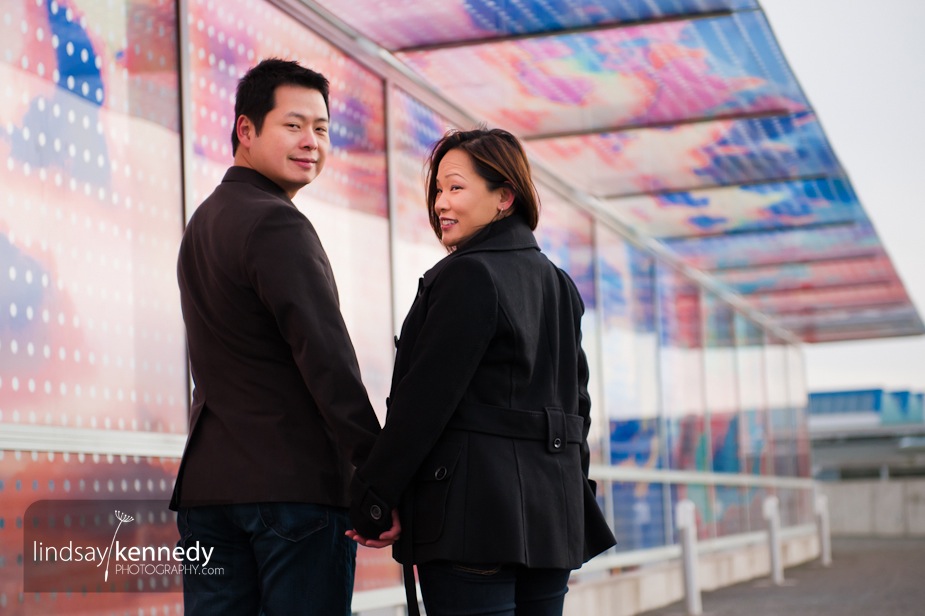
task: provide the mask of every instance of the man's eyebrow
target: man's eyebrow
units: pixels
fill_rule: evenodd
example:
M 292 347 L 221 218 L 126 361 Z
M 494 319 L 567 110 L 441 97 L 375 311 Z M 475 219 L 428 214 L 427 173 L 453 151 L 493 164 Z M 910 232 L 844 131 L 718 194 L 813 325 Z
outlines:
M 290 111 L 284 116 L 287 118 L 294 118 L 304 122 L 308 121 L 309 117 L 301 113 L 294 111 Z M 318 117 L 311 121 L 316 122 L 320 122 L 329 123 L 330 121 L 329 117 Z

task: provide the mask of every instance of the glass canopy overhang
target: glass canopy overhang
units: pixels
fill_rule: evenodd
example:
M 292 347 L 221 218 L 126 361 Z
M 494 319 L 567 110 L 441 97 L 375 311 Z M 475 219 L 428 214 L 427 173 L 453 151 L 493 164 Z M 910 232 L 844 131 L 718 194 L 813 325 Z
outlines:
M 526 142 L 530 156 L 566 184 L 602 204 L 599 209 L 619 223 L 663 243 L 686 264 L 706 272 L 808 342 L 923 334 L 925 327 L 790 68 L 756 0 L 406 0 L 387 2 L 380 0 L 302 0 L 308 7 L 319 7 L 375 43 L 430 85 L 439 95 L 478 121 L 512 130 Z

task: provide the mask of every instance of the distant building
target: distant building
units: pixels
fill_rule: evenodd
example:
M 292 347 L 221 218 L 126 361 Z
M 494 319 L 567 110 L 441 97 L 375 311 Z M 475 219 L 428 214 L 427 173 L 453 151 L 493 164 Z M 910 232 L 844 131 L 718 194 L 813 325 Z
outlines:
M 814 477 L 821 480 L 846 480 L 876 477 L 925 476 L 925 394 L 920 392 L 866 389 L 858 390 L 809 393 L 809 426 L 812 448 Z

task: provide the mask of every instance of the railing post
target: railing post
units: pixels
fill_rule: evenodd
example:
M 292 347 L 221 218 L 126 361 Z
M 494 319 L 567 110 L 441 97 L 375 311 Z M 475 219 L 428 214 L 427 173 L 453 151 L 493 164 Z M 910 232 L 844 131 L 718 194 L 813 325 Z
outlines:
M 682 550 L 682 564 L 687 611 L 689 616 L 696 616 L 702 614 L 702 606 L 697 567 L 698 567 L 697 538 L 696 512 L 694 503 L 688 499 L 684 499 L 676 504 L 675 517 Z
M 831 551 L 830 522 L 829 521 L 828 500 L 826 495 L 817 495 L 815 499 L 815 510 L 817 522 L 822 565 L 826 567 L 832 563 Z
M 768 535 L 771 573 L 773 581 L 775 585 L 782 585 L 784 581 L 781 547 L 779 503 L 779 499 L 775 496 L 769 496 L 764 500 L 763 507 L 763 513 L 764 517 L 768 522 Z

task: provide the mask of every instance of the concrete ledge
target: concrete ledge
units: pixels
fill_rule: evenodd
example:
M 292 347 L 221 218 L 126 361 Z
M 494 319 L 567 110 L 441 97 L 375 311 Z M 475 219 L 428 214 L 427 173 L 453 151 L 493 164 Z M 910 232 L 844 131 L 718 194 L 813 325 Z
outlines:
M 832 536 L 890 537 L 925 537 L 925 479 L 890 479 L 835 482 L 819 482 L 819 490 L 828 497 Z
M 685 600 L 680 559 L 673 560 L 593 579 L 578 579 L 570 585 L 565 604 L 565 616 L 631 616 Z M 699 559 L 699 577 L 702 591 L 709 591 L 772 574 L 767 544 L 759 542 L 742 546 L 701 553 Z M 815 534 L 799 535 L 783 539 L 782 554 L 785 567 L 792 567 L 819 557 L 818 539 Z

